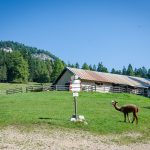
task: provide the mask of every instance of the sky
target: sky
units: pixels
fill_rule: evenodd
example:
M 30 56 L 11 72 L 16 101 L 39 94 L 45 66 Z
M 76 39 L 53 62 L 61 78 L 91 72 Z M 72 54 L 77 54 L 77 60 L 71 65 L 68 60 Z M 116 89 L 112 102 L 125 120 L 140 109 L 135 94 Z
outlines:
M 122 69 L 124 65 L 126 67 L 131 63 L 134 68 L 138 68 L 144 66 L 148 69 L 150 68 L 150 0 L 0 0 L 0 40 L 4 41 L 9 40 L 22 43 L 28 46 L 36 47 L 40 49 L 44 49 L 49 51 L 67 63 L 79 63 L 81 67 L 84 62 L 91 65 L 95 64 L 97 65 L 99 61 L 110 70 L 113 68 L 118 69 Z

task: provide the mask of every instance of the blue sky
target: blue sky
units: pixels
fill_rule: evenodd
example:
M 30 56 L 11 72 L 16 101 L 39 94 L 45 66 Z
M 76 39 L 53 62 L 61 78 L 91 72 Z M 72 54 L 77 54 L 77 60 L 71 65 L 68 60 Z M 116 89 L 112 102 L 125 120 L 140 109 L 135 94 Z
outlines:
M 98 64 L 98 62 L 102 62 L 110 71 L 111 68 L 122 69 L 124 65 L 127 67 L 129 63 L 138 68 L 144 66 L 148 69 L 150 66 L 150 0 L 0 0 L 0 40 L 11 40 L 20 42 L 26 45 L 48 50 L 55 55 L 59 57 L 67 63 L 74 63 L 79 62 L 80 66 L 85 62 L 89 64 Z

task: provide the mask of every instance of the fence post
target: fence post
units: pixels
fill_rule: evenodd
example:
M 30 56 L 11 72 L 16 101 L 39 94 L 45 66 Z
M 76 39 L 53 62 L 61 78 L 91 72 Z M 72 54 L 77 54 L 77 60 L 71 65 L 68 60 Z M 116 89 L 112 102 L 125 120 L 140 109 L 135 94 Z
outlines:
M 55 89 L 57 92 L 57 86 L 56 84 Z

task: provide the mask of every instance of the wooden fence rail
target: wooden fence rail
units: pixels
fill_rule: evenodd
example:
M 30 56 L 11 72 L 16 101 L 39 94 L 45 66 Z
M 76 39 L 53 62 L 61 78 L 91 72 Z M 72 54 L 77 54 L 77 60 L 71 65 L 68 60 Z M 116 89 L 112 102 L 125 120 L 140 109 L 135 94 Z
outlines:
M 20 88 L 10 89 L 6 90 L 6 94 L 13 94 L 18 93 L 22 93 L 23 91 L 22 87 Z
M 81 91 L 97 92 L 101 92 L 106 93 L 106 92 L 119 93 L 129 93 L 141 95 L 147 95 L 147 93 L 145 93 L 144 89 L 136 88 L 127 87 L 119 86 L 113 86 L 107 87 L 109 86 L 99 86 L 95 85 L 89 86 L 91 85 L 81 86 Z M 3 89 L 2 93 L 0 90 L 0 94 L 11 94 L 20 93 L 24 92 L 24 91 L 29 92 L 33 92 L 50 91 L 69 91 L 69 85 L 51 85 L 47 86 L 43 85 L 38 85 L 40 86 L 31 86 L 25 87 L 27 88 L 23 91 L 23 89 L 24 88 L 21 88 L 9 89 L 5 91 Z
M 52 90 L 61 91 L 68 91 L 69 90 L 69 86 L 61 85 L 51 85 L 49 86 L 32 86 L 26 87 L 26 92 L 35 92 L 48 91 L 54 91 Z

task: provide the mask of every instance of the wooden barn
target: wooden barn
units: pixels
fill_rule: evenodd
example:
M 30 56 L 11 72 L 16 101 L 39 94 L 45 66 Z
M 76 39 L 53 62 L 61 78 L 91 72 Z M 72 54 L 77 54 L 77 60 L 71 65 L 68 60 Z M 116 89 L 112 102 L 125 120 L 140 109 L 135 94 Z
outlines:
M 69 90 L 69 87 L 71 79 L 73 76 L 77 75 L 81 81 L 81 86 L 83 91 L 88 91 L 107 92 L 123 92 L 132 93 L 140 95 L 142 95 L 150 97 L 150 80 L 148 79 L 130 76 L 120 75 L 108 73 L 99 72 L 87 70 L 79 69 L 74 68 L 66 67 L 59 76 L 54 83 L 60 90 L 64 87 Z

